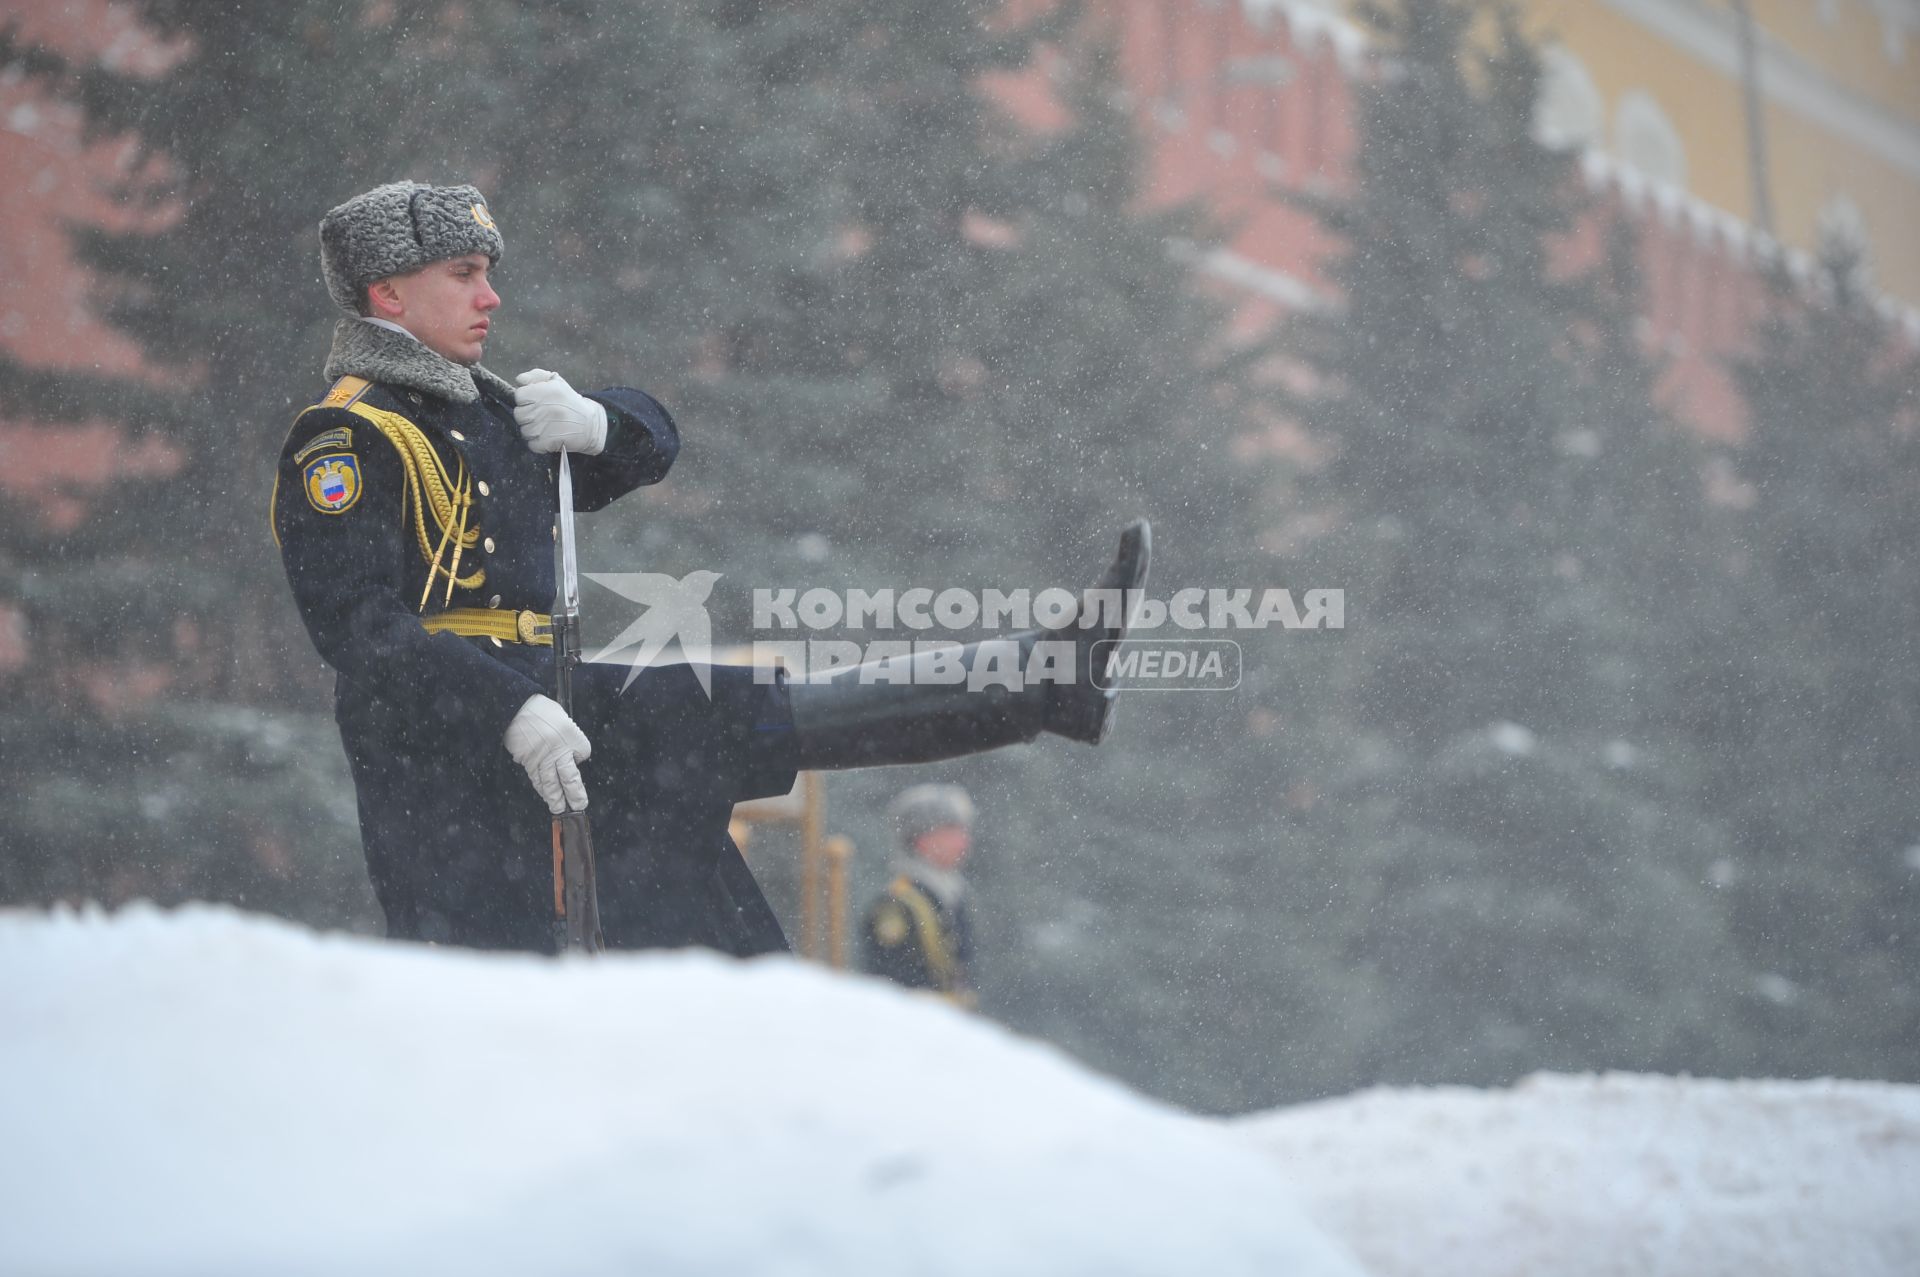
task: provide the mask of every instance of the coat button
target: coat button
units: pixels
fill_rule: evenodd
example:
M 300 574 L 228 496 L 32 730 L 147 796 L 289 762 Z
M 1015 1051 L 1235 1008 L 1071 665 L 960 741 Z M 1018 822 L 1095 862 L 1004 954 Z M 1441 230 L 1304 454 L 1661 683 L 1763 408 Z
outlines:
M 489 484 L 485 481 L 479 481 L 476 485 L 477 491 L 482 497 L 490 495 L 491 490 Z
M 416 392 L 408 392 L 407 397 L 411 403 L 418 405 L 422 403 L 422 397 Z
M 552 539 L 557 543 L 559 530 L 557 522 L 551 527 Z
M 496 648 L 504 647 L 504 645 L 501 639 L 497 637 L 489 636 L 492 643 Z
M 499 608 L 502 603 L 502 595 L 496 594 L 489 599 L 488 604 L 489 608 Z
M 484 538 L 482 545 L 485 551 L 490 554 L 494 552 L 496 547 L 495 539 L 491 537 Z
M 450 437 L 456 441 L 463 442 L 466 440 L 466 436 L 460 431 L 455 429 L 449 431 Z

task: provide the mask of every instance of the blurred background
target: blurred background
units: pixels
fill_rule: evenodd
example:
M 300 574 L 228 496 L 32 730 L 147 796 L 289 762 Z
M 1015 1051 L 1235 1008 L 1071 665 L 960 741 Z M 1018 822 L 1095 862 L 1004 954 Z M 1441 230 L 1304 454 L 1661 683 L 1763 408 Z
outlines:
M 0 902 L 223 900 L 328 927 L 378 931 L 324 669 L 298 625 L 265 522 L 273 461 L 293 413 L 316 398 L 333 315 L 318 274 L 315 225 L 327 207 L 394 178 L 481 185 L 507 239 L 490 367 L 648 388 L 675 410 L 688 444 L 670 480 L 585 521 L 584 571 L 724 572 L 712 596 L 716 643 L 749 640 L 754 586 L 1042 588 L 1090 581 L 1126 515 L 1156 521 L 1155 588 L 1344 589 L 1345 629 L 1243 633 L 1244 681 L 1232 693 L 1129 695 L 1114 740 L 1096 752 L 1057 740 L 945 766 L 831 776 L 827 821 L 853 840 L 855 904 L 886 881 L 886 800 L 913 780 L 956 779 L 975 793 L 982 1011 L 1171 1102 L 1228 1113 L 1390 1082 L 1496 1084 L 1538 1069 L 1920 1078 L 1920 465 L 1920 0 L 1324 0 L 516 2 L 512 0 L 0 0 Z M 623 599 L 588 588 L 589 648 L 630 621 Z

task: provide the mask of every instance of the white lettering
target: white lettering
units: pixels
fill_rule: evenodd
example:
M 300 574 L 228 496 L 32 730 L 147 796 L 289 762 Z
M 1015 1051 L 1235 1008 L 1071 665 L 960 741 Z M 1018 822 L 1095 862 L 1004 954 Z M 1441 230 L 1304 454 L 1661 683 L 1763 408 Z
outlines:
M 1264 592 L 1256 621 L 1256 628 L 1264 628 L 1277 619 L 1285 629 L 1291 630 L 1299 627 L 1300 621 L 1290 592 L 1284 589 L 1271 589 Z
M 846 621 L 848 628 L 855 629 L 875 628 L 884 629 L 894 628 L 894 595 L 890 588 L 871 593 L 862 589 L 854 588 L 848 592 Z
M 921 640 L 914 643 L 914 681 L 921 684 L 944 685 L 957 685 L 967 677 L 966 665 L 959 657 L 964 648 L 950 640 Z
M 969 591 L 956 588 L 951 588 L 940 593 L 934 601 L 934 613 L 940 624 L 948 629 L 963 630 L 975 624 L 979 614 L 979 603 Z
M 757 587 L 753 593 L 753 625 L 756 630 L 776 628 L 795 629 L 798 624 L 793 611 L 794 590 L 790 588 L 775 591 Z
M 932 591 L 922 588 L 911 588 L 898 597 L 898 616 L 909 629 L 923 630 L 931 628 L 933 624 L 926 611 L 932 597 Z
M 875 684 L 904 685 L 913 683 L 912 644 L 905 640 L 886 640 L 869 643 L 858 671 L 861 685 Z
M 967 687 L 971 693 L 996 684 L 1017 693 L 1022 685 L 1018 644 L 1011 640 L 987 640 L 977 646 L 972 666 L 968 673 Z
M 1029 591 L 1022 589 L 1016 590 L 1010 595 L 989 587 L 984 593 L 982 622 L 986 628 L 1001 628 L 1026 629 L 1031 627 Z
M 1205 617 L 1199 610 L 1205 601 L 1205 591 L 1198 588 L 1188 588 L 1176 592 L 1172 598 L 1170 610 L 1177 627 L 1188 630 L 1205 629 Z
M 1253 628 L 1253 619 L 1248 606 L 1253 592 L 1249 588 L 1229 591 L 1217 589 L 1209 592 L 1209 616 L 1210 628 L 1222 629 L 1235 625 L 1242 629 Z
M 1317 589 L 1308 591 L 1305 596 L 1311 628 L 1344 629 L 1344 589 Z
M 1125 625 L 1126 592 L 1118 589 L 1091 589 L 1084 593 L 1085 607 L 1081 616 L 1080 625 L 1082 629 L 1103 628 L 1119 628 Z
M 1025 681 L 1029 686 L 1044 682 L 1070 684 L 1074 682 L 1074 661 L 1076 644 L 1072 641 L 1046 640 L 1035 643 L 1028 659 Z
M 1065 628 L 1074 620 L 1079 608 L 1079 598 L 1070 590 L 1054 587 L 1042 591 L 1034 603 L 1034 613 L 1036 622 L 1040 628 L 1054 630 Z
M 842 600 L 836 592 L 822 587 L 816 587 L 805 592 L 799 599 L 799 611 L 801 619 L 809 628 L 817 630 L 830 628 L 839 623 L 843 613 Z
M 860 663 L 862 652 L 859 644 L 845 640 L 809 640 L 808 645 L 808 682 L 826 682 L 836 670 L 854 667 Z

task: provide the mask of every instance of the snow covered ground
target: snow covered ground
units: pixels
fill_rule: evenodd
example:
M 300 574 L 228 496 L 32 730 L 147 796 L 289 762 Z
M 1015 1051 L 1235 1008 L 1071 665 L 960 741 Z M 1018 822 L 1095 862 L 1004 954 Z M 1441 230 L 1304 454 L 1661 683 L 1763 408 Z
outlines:
M 669 1275 L 830 1274 L 1243 1274 L 1350 1277 L 1363 1271 L 1291 1206 L 1278 1166 L 1207 1122 L 1146 1101 L 1048 1049 L 927 999 L 783 960 L 741 964 L 698 953 L 547 961 L 317 935 L 283 924 L 202 907 L 173 914 L 138 908 L 110 917 L 0 914 L 0 1272 L 15 1277 L 55 1274 L 461 1274 Z
M 1237 1120 L 1232 1127 L 1244 1143 L 1270 1151 L 1313 1218 L 1348 1243 L 1377 1277 L 1920 1277 L 1920 1087 L 1864 1082 L 1724 1081 L 1616 1074 L 1597 1077 L 1535 1075 L 1509 1091 L 1455 1089 L 1382 1090 Z
M 1722 1273 L 1913 1277 L 1920 1264 L 1920 1088 L 1857 1083 L 1720 1083 L 1643 1077 L 1535 1078 L 1509 1092 L 1382 1091 L 1221 1123 L 1149 1102 L 1042 1046 L 928 1000 L 781 960 L 740 964 L 693 953 L 547 962 L 325 936 L 223 909 L 133 909 L 112 916 L 0 913 L 0 1274 L 863 1274 L 1475 1275 L 1705 1277 Z

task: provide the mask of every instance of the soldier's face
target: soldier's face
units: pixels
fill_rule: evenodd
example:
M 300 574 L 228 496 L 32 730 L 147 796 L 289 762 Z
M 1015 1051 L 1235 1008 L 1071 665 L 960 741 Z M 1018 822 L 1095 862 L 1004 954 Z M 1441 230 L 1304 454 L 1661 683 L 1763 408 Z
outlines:
M 430 264 L 414 272 L 377 282 L 370 291 L 375 313 L 402 326 L 432 350 L 455 363 L 470 365 L 479 362 L 490 327 L 490 314 L 502 304 L 489 279 L 490 262 L 485 254 L 475 253 Z
M 949 871 L 958 869 L 968 856 L 971 846 L 970 830 L 965 826 L 949 824 L 938 827 L 919 836 L 915 845 L 917 854 L 929 864 L 939 869 Z

